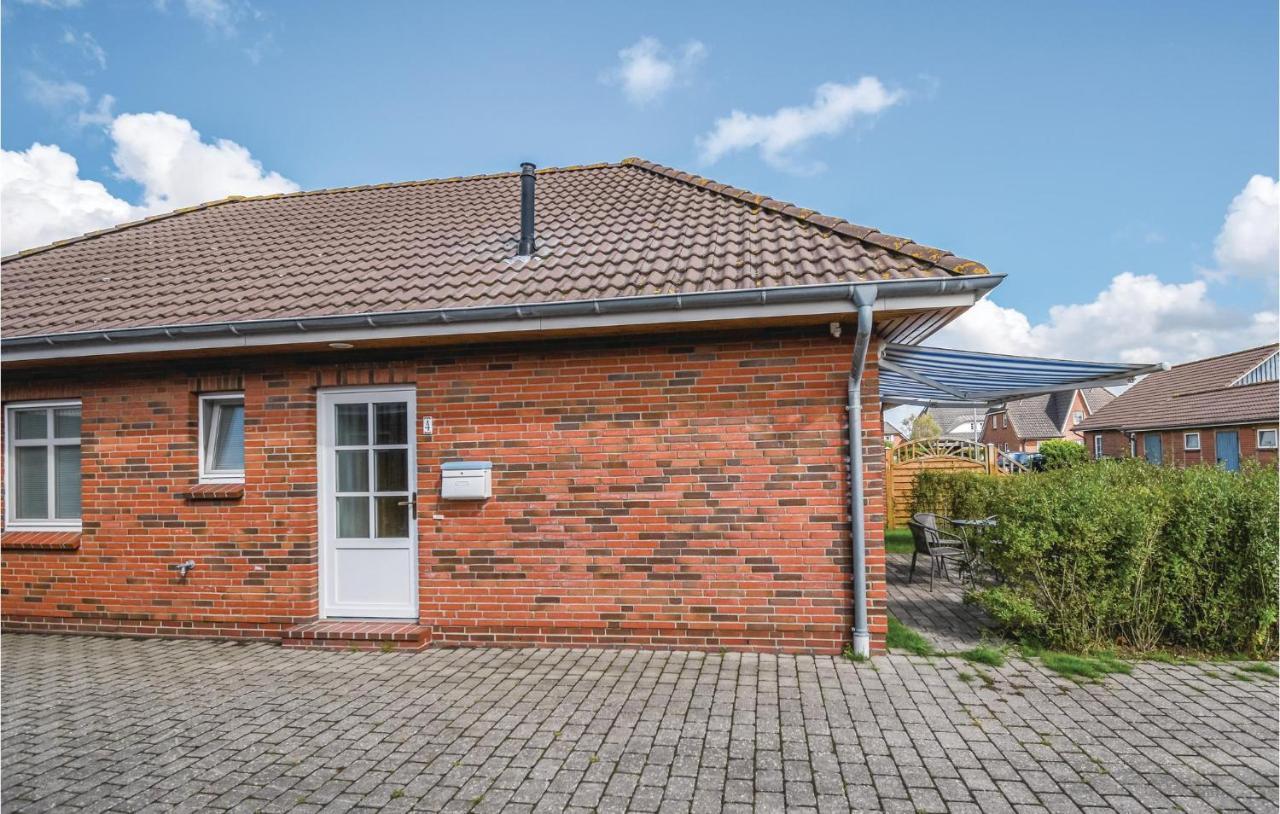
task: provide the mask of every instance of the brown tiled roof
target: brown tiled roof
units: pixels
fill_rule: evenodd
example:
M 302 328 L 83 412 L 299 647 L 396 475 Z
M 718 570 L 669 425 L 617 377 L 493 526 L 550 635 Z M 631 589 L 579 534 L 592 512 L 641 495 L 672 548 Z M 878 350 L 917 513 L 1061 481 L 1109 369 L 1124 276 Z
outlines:
M 1069 416 L 1077 390 L 1065 390 L 1033 396 L 1008 402 L 1004 408 L 1017 437 L 1021 439 L 1045 439 L 1062 437 L 1064 430 L 1069 429 Z M 1083 389 L 1083 393 L 1091 415 L 1114 399 L 1115 395 L 1103 387 Z
M 519 174 L 514 173 L 221 200 L 19 253 L 3 261 L 3 333 L 11 337 L 135 327 L 568 301 L 652 294 L 984 274 L 984 266 L 939 250 L 638 159 L 618 163 L 542 170 L 537 173 L 537 252 L 529 262 L 513 261 L 519 232 Z
M 1276 381 L 1232 387 L 1233 382 L 1277 350 L 1277 345 L 1273 344 L 1175 366 L 1169 370 L 1149 375 L 1079 425 L 1077 430 L 1137 430 L 1220 425 L 1258 421 L 1276 421 L 1280 414 L 1280 390 Z

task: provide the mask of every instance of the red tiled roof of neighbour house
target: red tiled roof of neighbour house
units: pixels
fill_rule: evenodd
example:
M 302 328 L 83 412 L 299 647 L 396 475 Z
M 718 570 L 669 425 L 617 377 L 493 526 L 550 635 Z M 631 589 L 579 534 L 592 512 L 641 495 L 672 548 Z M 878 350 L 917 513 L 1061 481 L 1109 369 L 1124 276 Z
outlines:
M 1277 350 L 1277 345 L 1273 344 L 1174 366 L 1167 371 L 1149 375 L 1084 421 L 1076 430 L 1136 430 L 1221 425 L 1259 421 L 1276 421 L 1280 416 L 1280 391 L 1276 381 L 1233 386 L 1234 382 Z
M 3 262 L 3 333 L 6 338 L 138 327 L 188 325 L 251 320 L 555 302 L 656 294 L 987 274 L 981 263 L 635 158 L 616 163 L 537 171 L 537 251 L 529 262 L 512 262 L 519 235 L 519 173 L 510 173 L 220 200 L 22 252 Z

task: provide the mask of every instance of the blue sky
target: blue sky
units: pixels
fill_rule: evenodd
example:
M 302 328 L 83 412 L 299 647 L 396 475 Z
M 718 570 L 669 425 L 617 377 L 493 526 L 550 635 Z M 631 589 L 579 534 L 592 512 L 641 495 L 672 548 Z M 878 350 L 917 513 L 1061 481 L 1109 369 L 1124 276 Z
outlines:
M 47 237 L 59 228 L 80 232 L 104 219 L 191 203 L 190 197 L 285 187 L 315 188 L 509 170 L 525 159 L 547 167 L 641 156 L 953 251 L 1008 275 L 989 307 L 942 337 L 956 344 L 1082 357 L 1173 360 L 1275 338 L 1275 180 L 1277 173 L 1276 3 L 844 3 L 796 7 L 779 3 L 463 4 L 169 0 L 165 3 L 56 0 L 9 0 L 3 7 L 3 131 L 6 232 Z M 70 185 L 61 154 L 75 158 L 74 182 L 99 181 L 106 193 Z M 1151 319 L 1127 319 L 1124 304 L 1153 308 Z M 86 198 L 97 201 L 69 223 L 66 214 Z M 57 146 L 59 154 L 27 154 L 34 143 Z M 1235 200 L 1235 229 L 1223 227 Z

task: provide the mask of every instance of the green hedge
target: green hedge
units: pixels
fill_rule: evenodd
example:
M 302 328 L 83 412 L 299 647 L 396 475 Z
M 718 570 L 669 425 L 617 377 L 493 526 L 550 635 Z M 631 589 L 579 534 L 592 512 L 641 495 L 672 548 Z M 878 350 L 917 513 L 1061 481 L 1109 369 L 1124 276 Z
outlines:
M 974 594 L 974 598 L 1012 635 L 1033 638 L 1050 647 L 1084 651 L 1120 646 L 1142 651 L 1171 647 L 1223 654 L 1274 654 L 1277 644 L 1277 556 L 1278 476 L 1275 467 L 1250 466 L 1238 474 L 1205 467 L 1174 469 L 1126 459 L 1013 476 L 924 472 L 917 479 L 913 511 L 932 511 L 952 517 L 998 516 L 997 543 L 983 544 L 983 552 L 1004 581 Z
M 1085 463 L 1088 459 L 1086 451 L 1082 444 L 1071 441 L 1055 439 L 1050 439 L 1042 442 L 1038 448 L 1038 452 L 1044 456 L 1044 469 L 1058 469 Z

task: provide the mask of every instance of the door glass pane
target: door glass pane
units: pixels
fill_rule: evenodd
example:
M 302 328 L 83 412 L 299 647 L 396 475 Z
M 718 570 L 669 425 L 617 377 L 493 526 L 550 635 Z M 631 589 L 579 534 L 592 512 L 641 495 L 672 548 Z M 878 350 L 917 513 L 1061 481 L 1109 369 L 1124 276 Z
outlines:
M 366 404 L 339 404 L 335 406 L 336 426 L 336 444 L 341 446 L 350 445 L 363 445 L 368 443 L 368 408 Z
M 363 497 L 337 497 L 338 534 L 339 538 L 369 538 L 369 498 Z
M 219 403 L 215 410 L 217 424 L 216 445 L 212 458 L 212 468 L 216 470 L 241 471 L 244 469 L 244 405 L 240 403 Z
M 375 404 L 375 443 L 380 445 L 385 444 L 406 444 L 407 428 L 407 405 L 401 402 Z
M 409 536 L 409 508 L 406 497 L 376 497 L 375 501 L 377 505 L 377 529 L 376 538 L 403 538 Z
M 54 413 L 54 424 L 55 438 L 79 438 L 81 433 L 81 407 L 67 407 L 65 408 L 55 408 Z
M 376 482 L 375 491 L 408 491 L 407 455 L 409 451 L 401 449 L 375 450 Z
M 55 447 L 55 518 L 60 519 L 79 519 L 81 511 L 81 482 L 80 447 L 76 445 L 64 445 Z
M 368 458 L 366 450 L 341 450 L 336 453 L 337 457 L 337 492 L 367 492 L 369 483 L 368 470 Z
M 48 492 L 47 447 L 18 447 L 14 449 L 16 474 L 14 485 L 15 519 L 48 519 Z
M 14 432 L 14 437 L 19 440 L 26 440 L 43 439 L 47 437 L 47 411 L 43 409 L 34 409 L 30 410 L 16 410 L 12 413 L 15 425 Z

